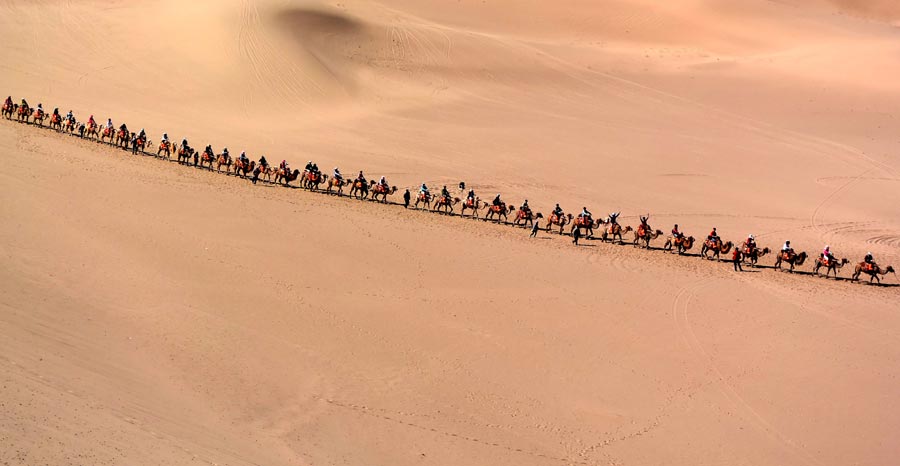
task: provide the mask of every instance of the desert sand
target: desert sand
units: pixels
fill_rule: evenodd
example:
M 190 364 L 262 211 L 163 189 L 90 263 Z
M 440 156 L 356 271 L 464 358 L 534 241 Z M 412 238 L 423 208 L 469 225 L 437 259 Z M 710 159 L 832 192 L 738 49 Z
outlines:
M 576 248 L 567 237 L 542 233 L 533 241 L 526 230 L 262 184 L 158 160 L 3 119 L 0 127 L 0 464 L 521 465 L 894 465 L 899 457 L 900 290 L 811 277 L 811 260 L 794 275 L 760 267 L 736 274 L 728 264 L 590 241 Z M 621 212 L 624 225 L 649 212 L 652 226 L 704 238 L 712 227 L 733 242 L 755 233 L 760 245 L 778 249 L 784 240 L 815 256 L 825 245 L 856 263 L 870 250 L 881 264 L 900 265 L 900 7 L 891 0 L 601 0 L 90 1 L 0 1 L 0 92 L 36 104 L 145 129 L 155 142 L 162 135 L 279 161 L 386 177 L 401 189 L 466 182 L 483 197 L 528 202 L 546 215 L 558 201 L 566 211 Z

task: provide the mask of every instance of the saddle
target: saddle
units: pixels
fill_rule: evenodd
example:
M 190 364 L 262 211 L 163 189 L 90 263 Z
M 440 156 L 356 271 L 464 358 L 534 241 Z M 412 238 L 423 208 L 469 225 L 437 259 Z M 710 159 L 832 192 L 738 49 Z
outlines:
M 418 199 L 421 201 L 425 201 L 426 202 L 430 201 L 430 197 L 431 197 L 429 193 L 421 193 L 418 195 Z
M 579 216 L 576 220 L 576 225 L 581 226 L 591 226 L 593 223 L 592 218 L 588 216 Z
M 505 204 L 501 204 L 499 205 L 492 205 L 490 210 L 496 213 L 500 213 L 505 211 Z
M 465 206 L 470 208 L 474 208 L 475 207 L 475 203 L 473 198 L 467 198 L 465 202 Z
M 868 272 L 872 272 L 875 270 L 876 266 L 876 265 L 872 263 L 868 263 L 864 262 L 863 265 L 863 269 Z
M 789 261 L 790 261 L 793 255 L 791 252 L 787 251 L 782 251 L 782 260 Z M 826 258 L 824 262 L 826 263 L 827 266 L 827 260 Z
M 314 172 L 308 172 L 307 175 L 307 179 L 310 181 L 314 182 L 318 181 L 319 177 L 319 174 Z
M 608 230 L 608 234 L 614 234 L 612 235 L 619 234 L 621 231 L 621 227 L 619 224 L 615 223 L 609 226 Z
M 561 221 L 562 216 L 555 213 L 552 213 L 549 222 L 552 224 L 559 224 Z
M 54 114 L 53 116 L 52 114 L 51 121 L 54 123 L 60 123 L 61 119 L 61 118 L 59 114 Z
M 717 239 L 707 239 L 706 244 L 707 247 L 711 249 L 718 249 L 719 245 L 719 240 Z
M 646 236 L 648 230 L 642 225 L 641 224 L 638 228 L 637 233 L 639 237 L 643 237 Z

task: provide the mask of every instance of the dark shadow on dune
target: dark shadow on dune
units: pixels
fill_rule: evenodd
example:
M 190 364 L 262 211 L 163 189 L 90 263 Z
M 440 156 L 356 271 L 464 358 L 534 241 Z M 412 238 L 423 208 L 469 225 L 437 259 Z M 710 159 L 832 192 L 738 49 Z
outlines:
M 331 12 L 318 9 L 300 8 L 288 8 L 278 12 L 273 16 L 279 25 L 296 34 L 298 38 L 307 39 L 312 36 L 331 35 L 356 35 L 364 32 L 366 28 L 361 22 L 338 12 Z

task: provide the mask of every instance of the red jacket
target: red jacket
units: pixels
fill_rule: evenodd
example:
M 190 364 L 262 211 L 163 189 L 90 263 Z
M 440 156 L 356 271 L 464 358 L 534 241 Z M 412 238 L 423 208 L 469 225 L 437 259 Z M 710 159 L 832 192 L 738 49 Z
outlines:
M 739 248 L 735 248 L 733 252 L 733 260 L 737 260 L 741 259 L 741 252 Z

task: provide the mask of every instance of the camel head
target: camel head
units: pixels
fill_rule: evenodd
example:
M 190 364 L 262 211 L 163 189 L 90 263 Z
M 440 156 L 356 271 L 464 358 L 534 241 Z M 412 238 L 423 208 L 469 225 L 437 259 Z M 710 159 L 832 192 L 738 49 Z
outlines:
M 759 256 L 763 256 L 771 252 L 771 251 L 768 247 L 764 247 L 763 249 L 759 251 Z
M 803 251 L 796 256 L 795 263 L 796 266 L 799 266 L 803 264 L 808 256 L 806 252 L 804 251 Z
M 654 232 L 654 236 L 657 237 L 661 236 L 665 233 L 664 232 L 658 229 Z
M 369 185 L 370 187 L 374 187 L 376 183 L 377 182 L 373 179 L 369 180 Z
M 543 217 L 542 213 L 537 213 L 536 216 L 536 218 L 542 219 Z
M 452 200 L 452 204 L 455 205 L 461 202 L 461 199 L 458 197 L 454 197 Z
M 886 269 L 885 268 L 884 274 L 891 273 L 896 273 L 894 269 L 890 264 Z
M 625 226 L 622 230 L 623 233 L 633 231 L 633 228 L 629 225 L 630 226 Z
M 397 192 L 398 188 L 396 186 L 392 186 L 389 192 L 389 194 L 393 195 L 394 194 Z

